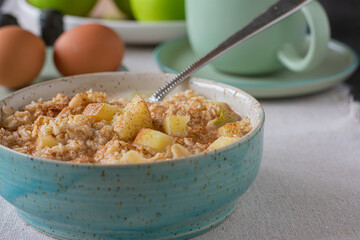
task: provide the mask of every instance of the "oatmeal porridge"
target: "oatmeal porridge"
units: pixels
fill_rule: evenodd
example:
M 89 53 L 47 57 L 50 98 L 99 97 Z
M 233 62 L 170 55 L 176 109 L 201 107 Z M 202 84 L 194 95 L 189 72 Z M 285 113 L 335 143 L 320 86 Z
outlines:
M 20 152 L 43 158 L 83 163 L 118 164 L 158 161 L 188 156 L 220 148 L 239 139 L 252 130 L 249 117 L 236 115 L 226 103 L 210 101 L 190 90 L 179 93 L 159 103 L 146 103 L 144 99 L 137 95 L 130 100 L 122 99 L 110 100 L 105 93 L 90 90 L 77 94 L 72 98 L 59 94 L 49 101 L 42 101 L 32 102 L 18 111 L 8 107 L 2 107 L 0 127 L 0 144 Z

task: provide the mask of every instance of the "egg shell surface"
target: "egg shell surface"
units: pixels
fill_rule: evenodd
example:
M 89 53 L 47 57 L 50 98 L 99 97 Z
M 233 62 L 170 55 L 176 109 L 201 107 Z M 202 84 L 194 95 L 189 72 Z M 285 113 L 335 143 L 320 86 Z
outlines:
M 18 26 L 13 26 L 0 27 L 0 85 L 10 88 L 18 88 L 26 85 L 32 81 L 40 72 L 43 66 L 45 59 L 45 54 L 46 50 L 44 41 L 30 32 L 23 29 Z
M 105 26 L 98 24 L 84 24 L 76 27 L 62 34 L 56 41 L 54 45 L 54 61 L 59 72 L 66 76 L 79 74 L 100 72 L 113 71 L 117 70 L 121 65 L 125 48 L 122 40 L 116 32 Z

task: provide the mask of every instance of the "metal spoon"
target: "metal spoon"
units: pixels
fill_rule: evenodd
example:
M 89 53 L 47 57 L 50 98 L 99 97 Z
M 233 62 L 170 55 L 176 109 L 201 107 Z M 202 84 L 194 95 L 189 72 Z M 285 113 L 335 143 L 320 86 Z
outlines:
M 174 78 L 156 91 L 148 100 L 150 102 L 160 102 L 167 94 L 170 91 L 179 84 L 185 80 L 192 74 L 221 55 L 228 51 L 237 45 L 252 37 L 271 26 L 292 14 L 313 0 L 278 0 L 277 2 L 253 20 L 247 25 L 230 36 L 212 50 L 187 67 Z

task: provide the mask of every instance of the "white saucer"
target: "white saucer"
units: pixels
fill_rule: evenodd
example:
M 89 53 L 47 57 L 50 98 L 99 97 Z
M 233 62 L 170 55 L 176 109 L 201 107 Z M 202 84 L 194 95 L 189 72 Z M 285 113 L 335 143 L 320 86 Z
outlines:
M 359 63 L 357 54 L 350 48 L 344 44 L 334 40 L 329 41 L 327 57 L 321 65 L 314 70 L 302 73 L 295 73 L 285 69 L 271 75 L 258 76 L 254 77 L 227 74 L 217 71 L 210 66 L 205 66 L 192 76 L 218 81 L 238 87 L 256 97 L 261 98 L 274 98 L 296 96 L 317 92 L 329 88 L 334 85 L 347 79 L 356 69 Z M 162 44 L 157 47 L 154 52 L 154 56 L 157 63 L 163 71 L 173 73 L 178 73 L 190 64 L 194 62 L 197 58 L 190 47 L 187 37 L 182 37 L 168 41 Z
M 175 21 L 143 22 L 139 22 L 131 20 L 108 20 L 84 17 L 80 17 L 65 15 L 64 20 L 64 26 L 66 31 L 78 25 L 97 22 L 110 27 L 120 35 L 125 43 L 130 44 L 156 44 L 186 34 L 186 26 L 185 21 Z M 31 5 L 25 0 L 17 0 L 18 8 L 18 16 L 20 24 L 22 27 L 36 34 L 40 34 L 40 10 L 37 8 Z

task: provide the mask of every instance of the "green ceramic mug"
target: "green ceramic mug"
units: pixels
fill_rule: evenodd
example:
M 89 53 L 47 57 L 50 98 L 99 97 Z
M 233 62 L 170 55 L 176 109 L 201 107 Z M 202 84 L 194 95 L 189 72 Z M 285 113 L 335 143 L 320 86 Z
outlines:
M 234 48 L 213 62 L 212 66 L 221 71 L 229 73 L 250 75 L 271 73 L 284 67 L 296 72 L 307 71 L 313 69 L 325 58 L 327 51 L 327 45 L 330 38 L 330 30 L 328 18 L 323 8 L 318 2 L 314 1 L 303 8 L 294 14 Z M 186 0 L 186 18 L 188 35 L 191 47 L 197 56 L 200 57 L 233 33 L 247 24 L 277 1 L 275 0 Z M 309 27 L 309 34 L 306 32 Z

